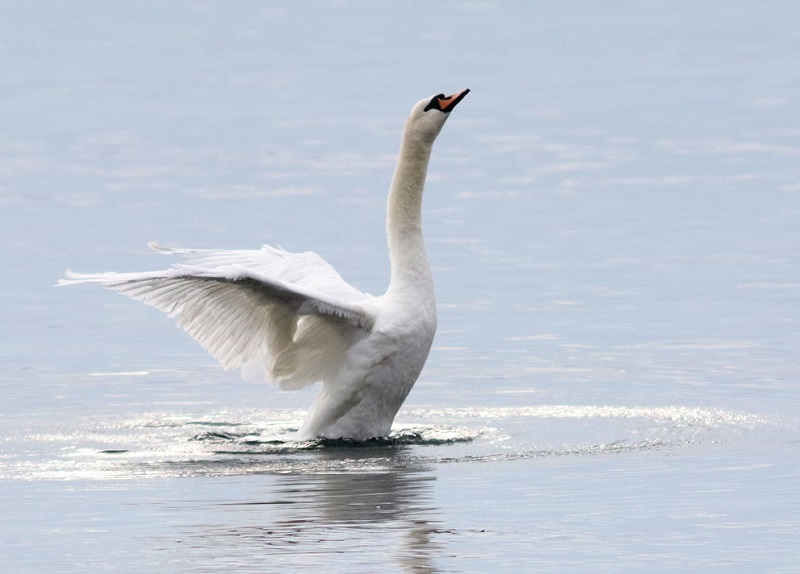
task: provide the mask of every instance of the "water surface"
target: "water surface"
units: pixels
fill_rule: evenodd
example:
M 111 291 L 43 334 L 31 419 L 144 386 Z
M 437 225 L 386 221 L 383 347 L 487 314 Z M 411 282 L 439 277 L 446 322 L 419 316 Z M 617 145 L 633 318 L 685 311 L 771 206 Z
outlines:
M 0 563 L 3 571 L 298 572 L 317 567 L 340 572 L 655 571 L 794 572 L 800 559 L 800 435 L 798 379 L 800 348 L 800 101 L 798 8 L 792 3 L 671 3 L 456 4 L 357 2 L 244 4 L 144 3 L 123 7 L 95 1 L 62 7 L 31 2 L 8 4 L 1 27 L 0 234 L 7 256 L 2 274 L 0 369 L 0 486 L 3 490 Z M 381 294 L 389 278 L 383 226 L 385 196 L 405 113 L 423 96 L 472 88 L 437 141 L 425 196 L 425 235 L 437 285 L 440 327 L 428 364 L 387 439 L 365 443 L 292 441 L 314 389 L 290 394 L 225 373 L 190 339 L 156 311 L 97 288 L 53 289 L 65 266 L 84 271 L 160 269 L 166 259 L 147 252 L 146 241 L 192 247 L 251 248 L 269 241 L 290 250 L 315 249 L 359 289 Z

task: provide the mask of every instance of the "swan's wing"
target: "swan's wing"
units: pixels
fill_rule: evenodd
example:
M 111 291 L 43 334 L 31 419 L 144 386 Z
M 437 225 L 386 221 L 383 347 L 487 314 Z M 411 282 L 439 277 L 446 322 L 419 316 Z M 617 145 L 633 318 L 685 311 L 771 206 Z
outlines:
M 330 264 L 314 252 L 292 253 L 265 244 L 260 250 L 217 250 L 170 248 L 150 242 L 149 247 L 162 254 L 178 254 L 182 256 L 185 264 L 206 269 L 219 269 L 239 266 L 265 277 L 274 278 L 302 289 L 346 302 L 361 301 L 372 297 L 346 283 Z
M 366 335 L 374 323 L 377 300 L 346 283 L 331 266 L 314 253 L 294 254 L 270 247 L 245 251 L 170 249 L 152 245 L 159 252 L 182 254 L 185 262 L 163 271 L 138 273 L 67 274 L 58 284 L 97 283 L 155 307 L 171 316 L 227 369 L 241 368 L 245 377 L 265 375 L 285 388 L 295 388 L 329 378 L 340 366 L 347 348 L 355 340 Z

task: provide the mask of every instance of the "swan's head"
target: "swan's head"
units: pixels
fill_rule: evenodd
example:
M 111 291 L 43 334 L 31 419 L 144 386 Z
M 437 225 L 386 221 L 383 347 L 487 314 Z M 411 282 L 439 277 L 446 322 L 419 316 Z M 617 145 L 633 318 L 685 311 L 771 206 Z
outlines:
M 419 102 L 414 106 L 406 123 L 406 135 L 418 138 L 423 141 L 432 143 L 440 132 L 450 113 L 461 100 L 469 93 L 470 89 L 466 89 L 449 96 L 442 94 L 437 95 Z

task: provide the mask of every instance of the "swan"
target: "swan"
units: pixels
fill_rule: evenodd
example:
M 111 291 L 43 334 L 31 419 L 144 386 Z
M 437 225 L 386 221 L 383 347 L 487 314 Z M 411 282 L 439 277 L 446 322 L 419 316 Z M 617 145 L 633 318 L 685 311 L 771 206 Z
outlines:
M 292 253 L 266 245 L 257 250 L 220 250 L 167 248 L 151 242 L 149 246 L 157 252 L 182 256 L 182 261 L 165 270 L 152 272 L 79 274 L 68 270 L 58 285 L 96 283 L 163 311 L 203 346 L 226 370 L 239 368 L 246 379 L 263 377 L 284 389 L 299 389 L 321 381 L 322 385 L 294 438 L 303 441 L 319 438 L 365 440 L 389 435 L 394 418 L 425 365 L 437 326 L 434 284 L 423 241 L 421 211 L 423 191 L 432 145 L 451 112 L 470 90 L 466 89 L 449 96 L 439 94 L 416 103 L 405 123 L 398 158 L 388 197 L 386 227 L 392 274 L 387 291 L 381 296 L 368 295 L 346 283 L 330 265 L 314 252 Z

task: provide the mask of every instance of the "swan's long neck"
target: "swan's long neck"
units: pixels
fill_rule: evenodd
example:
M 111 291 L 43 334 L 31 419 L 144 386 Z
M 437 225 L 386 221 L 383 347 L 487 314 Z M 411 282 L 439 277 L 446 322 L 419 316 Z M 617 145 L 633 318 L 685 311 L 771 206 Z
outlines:
M 422 225 L 422 198 L 427 169 L 433 143 L 416 137 L 406 129 L 401 145 L 398 163 L 395 171 L 390 190 L 387 208 L 387 232 L 391 263 L 391 280 L 387 295 L 404 293 L 413 296 L 417 296 L 423 293 L 433 293 L 433 282 L 423 242 Z

